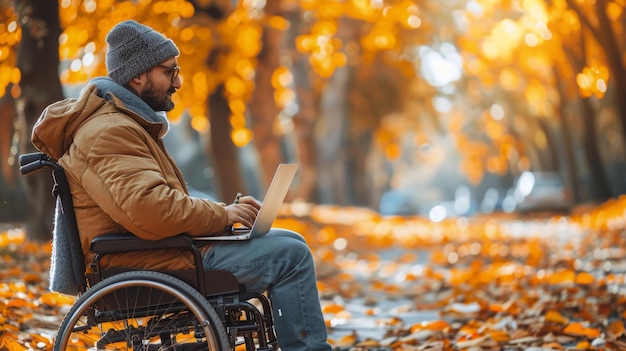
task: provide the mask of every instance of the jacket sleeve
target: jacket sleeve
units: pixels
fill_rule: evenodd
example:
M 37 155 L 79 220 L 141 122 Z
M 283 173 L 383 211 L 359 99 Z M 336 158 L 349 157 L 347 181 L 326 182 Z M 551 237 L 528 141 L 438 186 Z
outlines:
M 88 148 L 84 147 L 85 167 L 81 175 L 81 182 L 88 195 L 116 222 L 139 237 L 150 240 L 154 240 L 185 233 L 195 236 L 221 232 L 227 224 L 227 214 L 223 206 L 209 200 L 188 196 L 181 173 L 165 150 L 162 143 L 156 141 L 141 127 L 120 119 L 128 117 L 122 116 L 114 119 L 106 118 L 107 127 L 95 128 L 99 133 L 91 134 Z M 75 141 L 75 145 L 83 144 Z

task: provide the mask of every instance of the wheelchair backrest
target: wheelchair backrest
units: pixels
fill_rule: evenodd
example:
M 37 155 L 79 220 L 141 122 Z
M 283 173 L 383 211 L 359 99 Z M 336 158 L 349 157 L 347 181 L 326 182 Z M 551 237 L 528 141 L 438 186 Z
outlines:
M 65 229 L 63 237 L 58 238 L 54 238 L 55 243 L 60 243 L 68 248 L 71 256 L 70 263 L 70 267 L 57 267 L 57 269 L 64 269 L 71 270 L 72 276 L 79 293 L 85 292 L 87 286 L 85 272 L 85 262 L 71 196 L 68 182 L 64 171 L 60 164 L 44 153 L 39 152 L 19 155 L 20 172 L 25 175 L 44 168 L 51 168 L 54 181 L 53 195 L 57 198 L 57 210 L 63 218 Z M 56 230 L 55 235 L 60 234 Z

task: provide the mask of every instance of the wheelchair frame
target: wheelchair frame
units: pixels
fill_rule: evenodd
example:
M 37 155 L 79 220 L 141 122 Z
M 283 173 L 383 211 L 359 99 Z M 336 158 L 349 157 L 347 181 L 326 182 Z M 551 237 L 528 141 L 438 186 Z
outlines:
M 247 291 L 230 272 L 219 270 L 203 270 L 199 242 L 195 242 L 191 236 L 183 234 L 156 241 L 143 240 L 131 234 L 108 234 L 97 237 L 90 244 L 90 250 L 97 255 L 86 267 L 68 182 L 62 166 L 42 152 L 19 155 L 20 172 L 24 175 L 46 168 L 51 169 L 54 182 L 53 194 L 59 201 L 69 236 L 67 240 L 71 257 L 71 271 L 79 293 L 79 298 L 64 318 L 54 345 L 55 351 L 77 348 L 71 345 L 82 343 L 85 348 L 107 349 L 112 346 L 116 349 L 149 350 L 230 350 L 243 343 L 247 351 L 266 351 L 278 349 L 273 323 L 271 304 L 265 295 Z M 195 261 L 195 270 L 150 271 L 139 269 L 120 267 L 103 269 L 100 264 L 102 257 L 111 254 L 147 251 L 174 248 L 191 251 Z

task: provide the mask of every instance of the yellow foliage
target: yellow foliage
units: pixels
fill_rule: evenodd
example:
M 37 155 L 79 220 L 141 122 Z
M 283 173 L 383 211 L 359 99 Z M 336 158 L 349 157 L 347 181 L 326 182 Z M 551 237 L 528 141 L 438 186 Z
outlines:
M 468 181 L 472 184 L 479 184 L 482 179 L 484 175 L 484 171 L 483 166 L 481 162 L 474 159 L 465 159 L 461 161 L 460 168 L 461 172 L 466 175 Z
M 590 66 L 584 67 L 581 73 L 576 76 L 576 80 L 581 96 L 588 97 L 594 95 L 598 98 L 602 98 L 606 92 L 609 76 L 609 71 L 606 66 L 595 63 Z
M 279 108 L 284 108 L 285 106 L 291 102 L 295 101 L 296 97 L 296 96 L 295 92 L 291 89 L 277 89 L 274 94 L 274 99 L 276 103 Z
M 205 116 L 199 115 L 201 116 L 195 115 L 197 116 L 192 116 L 191 123 L 192 128 L 201 133 L 203 133 L 207 131 L 209 127 L 209 122 L 207 117 Z
M 240 26 L 237 30 L 236 43 L 238 48 L 240 48 L 241 54 L 245 57 L 251 58 L 256 57 L 259 52 L 261 48 L 261 28 L 250 24 Z
M 235 73 L 240 77 L 245 80 L 250 80 L 254 78 L 255 73 L 255 69 L 254 60 L 244 59 L 245 60 L 240 60 L 235 63 L 234 68 Z
M 233 99 L 229 101 L 229 107 L 233 115 L 241 115 L 243 116 L 246 109 L 246 106 L 244 101 L 239 99 Z
M 321 19 L 337 18 L 346 12 L 349 5 L 342 2 L 331 0 L 318 1 L 314 0 L 304 0 L 301 4 L 302 8 L 305 9 L 314 10 L 317 16 Z
M 501 21 L 497 24 L 483 43 L 483 52 L 486 57 L 492 60 L 500 59 L 500 60 L 511 60 L 513 50 L 517 48 L 524 34 L 522 27 L 512 20 L 506 19 Z
M 230 117 L 230 122 L 231 126 L 235 129 L 240 129 L 245 127 L 245 116 L 241 114 L 233 113 Z
M 370 51 L 378 51 L 389 50 L 393 48 L 397 45 L 396 34 L 393 28 L 385 26 L 379 25 L 368 35 L 364 36 L 361 42 L 363 49 Z
M 236 76 L 231 76 L 233 77 L 228 78 L 225 83 L 225 88 L 227 93 L 234 97 L 241 97 L 245 94 L 246 90 L 246 86 L 242 79 L 240 77 Z
M 231 133 L 231 138 L 234 144 L 238 147 L 243 147 L 249 143 L 252 139 L 253 138 L 253 134 L 251 130 L 246 128 L 239 128 L 237 129 L 233 129 Z
M 388 159 L 392 160 L 396 160 L 400 157 L 402 153 L 402 149 L 399 144 L 393 143 L 386 145 L 385 150 L 384 148 L 385 155 Z
M 290 71 L 288 67 L 283 66 L 279 66 L 273 73 L 271 81 L 272 86 L 276 89 L 284 87 L 288 87 L 293 81 L 293 76 Z
M 491 156 L 487 159 L 486 168 L 490 173 L 505 175 L 508 170 L 507 160 L 504 158 L 496 156 Z
M 619 4 L 616 2 L 612 1 L 607 4 L 606 11 L 607 16 L 610 20 L 615 21 L 619 19 L 622 15 L 624 11 L 624 4 Z
M 500 73 L 499 80 L 502 87 L 507 90 L 514 90 L 519 86 L 520 82 L 520 80 L 519 76 L 516 71 L 515 71 L 511 69 L 505 69 Z
M 271 16 L 268 21 L 269 26 L 282 31 L 288 30 L 290 25 L 288 20 L 282 17 L 278 16 Z
M 443 40 L 454 35 L 463 59 L 464 73 L 477 77 L 476 84 L 467 88 L 470 103 L 478 103 L 484 90 L 493 87 L 523 94 L 528 103 L 530 114 L 549 117 L 554 114 L 555 93 L 546 87 L 555 67 L 564 72 L 568 71 L 564 52 L 571 38 L 579 38 L 583 23 L 565 0 L 546 2 L 539 0 L 504 1 L 478 0 L 472 6 L 479 7 L 481 11 L 472 11 L 469 6 L 463 15 L 468 22 L 464 33 L 453 33 L 449 26 L 429 22 L 428 11 L 437 12 L 439 4 L 426 5 L 413 0 L 380 1 L 358 0 L 302 0 L 296 2 L 306 15 L 304 20 L 310 29 L 295 38 L 296 49 L 307 57 L 312 70 L 322 82 L 354 58 L 362 62 L 380 53 L 407 53 L 407 48 L 429 43 L 420 34 L 435 30 Z M 83 83 L 93 77 L 104 74 L 104 37 L 110 28 L 120 20 L 132 18 L 150 25 L 174 39 L 180 48 L 183 86 L 175 96 L 176 108 L 168 115 L 175 121 L 188 110 L 192 116 L 194 128 L 203 131 L 210 129 L 206 109 L 206 100 L 220 85 L 225 85 L 225 96 L 234 115 L 230 120 L 238 144 L 245 144 L 253 138 L 245 123 L 246 108 L 255 88 L 256 57 L 262 49 L 261 36 L 265 27 L 288 30 L 291 23 L 284 17 L 264 14 L 250 2 L 240 2 L 224 21 L 213 23 L 195 15 L 193 5 L 185 0 L 96 1 L 62 0 L 59 4 L 61 25 L 64 30 L 60 39 L 59 57 L 72 63 L 61 73 L 62 83 Z M 497 144 L 507 133 L 506 128 L 493 125 L 485 126 L 486 133 L 496 144 L 488 155 L 466 161 L 460 166 L 474 182 L 481 181 L 484 171 L 504 173 L 514 161 L 525 168 L 530 160 L 518 149 Z M 20 70 L 6 69 L 13 66 L 15 45 L 21 37 L 21 30 L 15 21 L 15 13 L 7 12 L 12 19 L 0 24 L 0 94 L 5 94 L 3 87 L 21 80 Z M 581 96 L 603 98 L 608 88 L 609 74 L 605 62 L 591 62 L 580 72 L 571 73 Z M 292 83 L 288 67 L 281 67 L 273 75 L 274 99 L 280 109 L 295 100 L 295 92 L 286 88 Z M 358 20 L 363 25 L 349 42 L 339 35 L 339 25 L 346 18 Z M 387 156 L 393 159 L 400 157 L 401 147 L 396 138 L 392 137 L 378 144 Z M 612 1 L 606 5 L 606 14 L 610 21 L 618 21 L 623 15 L 624 2 Z M 409 73 L 413 73 L 414 62 L 396 58 L 394 64 L 401 65 Z M 14 85 L 11 95 L 21 95 L 21 88 Z M 584 11 L 592 7 L 587 3 L 577 2 Z M 588 45 L 588 52 L 597 52 L 597 46 Z M 454 127 L 461 131 L 462 123 L 453 123 Z M 211 68 L 205 65 L 211 56 Z

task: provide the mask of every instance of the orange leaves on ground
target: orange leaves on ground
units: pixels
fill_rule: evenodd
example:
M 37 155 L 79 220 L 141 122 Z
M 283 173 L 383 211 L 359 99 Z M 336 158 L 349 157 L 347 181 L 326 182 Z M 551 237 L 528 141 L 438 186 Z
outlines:
M 555 272 L 548 277 L 548 281 L 549 283 L 554 285 L 563 284 L 570 284 L 575 282 L 576 275 L 574 271 L 570 270 L 561 270 Z
M 415 324 L 408 329 L 412 333 L 418 330 L 423 330 L 442 331 L 446 331 L 451 328 L 450 324 L 448 322 L 441 320 L 435 320 L 437 321 L 427 322 L 423 322 L 416 324 Z
M 544 318 L 545 321 L 548 322 L 560 324 L 566 325 L 565 324 L 569 323 L 569 319 L 557 311 L 552 310 L 548 310 Z
M 576 284 L 587 285 L 592 284 L 595 282 L 595 278 L 592 274 L 585 272 L 581 272 L 576 275 L 575 282 Z
M 626 232 L 598 233 L 590 231 L 580 238 L 582 245 L 556 245 L 551 239 L 529 232 L 524 235 L 510 235 L 505 228 L 512 218 L 468 219 L 435 224 L 416 218 L 383 218 L 369 211 L 329 206 L 292 206 L 277 222 L 283 227 L 295 229 L 305 237 L 314 255 L 324 318 L 329 331 L 329 341 L 334 347 L 362 350 L 387 349 L 392 351 L 419 350 L 433 351 L 474 350 L 582 350 L 609 351 L 626 349 L 626 297 L 614 292 L 623 288 L 625 275 L 617 270 L 608 273 L 606 267 L 621 267 L 626 264 L 626 250 L 620 249 L 626 241 Z M 12 347 L 36 348 L 35 343 L 45 344 L 46 340 L 38 340 L 26 331 L 41 323 L 35 320 L 42 313 L 59 315 L 59 324 L 64 309 L 73 303 L 73 297 L 52 293 L 46 290 L 47 266 L 35 258 L 49 255 L 49 245 L 36 245 L 24 242 L 0 253 L 6 258 L 0 262 L 0 298 L 8 301 L 0 306 L 0 330 L 4 331 L 4 351 L 13 351 Z M 545 219 L 545 226 L 558 222 L 558 230 L 563 230 L 563 220 Z M 17 347 L 13 344 L 7 333 L 19 334 Z M 525 228 L 523 220 L 515 219 L 516 228 Z M 380 333 L 378 338 L 369 337 L 375 331 Z
M 560 343 L 556 342 L 547 342 L 542 344 L 541 345 L 541 350 L 563 350 L 564 348 Z
M 30 335 L 32 339 L 30 340 L 26 340 L 26 344 L 29 346 L 29 350 L 36 349 L 43 349 L 47 350 L 52 349 L 53 345 L 53 340 L 47 337 L 43 336 L 34 333 Z
M 0 331 L 0 350 L 13 351 L 24 351 L 29 349 L 23 345 L 19 341 L 19 336 L 10 332 L 6 331 Z
M 16 266 L 8 267 L 0 272 L 0 278 L 13 277 L 20 276 L 22 273 L 22 267 L 15 265 Z M 15 263 L 14 262 L 12 257 L 7 255 L 3 260 L 7 264 Z M 0 289 L 0 297 L 2 293 L 2 289 Z
M 406 252 L 399 256 L 396 260 L 396 262 L 409 264 L 417 261 L 419 257 L 419 255 L 417 253 L 413 252 Z
M 508 331 L 504 330 L 490 330 L 488 334 L 490 338 L 494 341 L 498 343 L 508 342 L 511 338 L 511 337 Z
M 41 295 L 40 299 L 39 299 L 41 303 L 51 306 L 69 306 L 73 305 L 75 301 L 75 297 L 54 292 L 48 292 Z
M 355 345 L 355 348 L 366 348 L 364 349 L 373 348 L 377 348 L 381 346 L 380 342 L 376 340 L 370 339 L 366 339 L 365 341 L 359 342 Z
M 66 306 L 73 303 L 68 301 L 63 302 L 59 299 L 51 299 L 52 293 L 47 291 L 47 277 L 51 247 L 50 243 L 38 243 L 26 241 L 20 228 L 0 233 L 0 251 L 3 257 L 0 262 L 0 351 L 43 350 L 52 349 L 52 340 L 45 335 L 54 335 L 64 313 L 59 311 L 62 306 Z
M 327 305 L 323 306 L 322 311 L 323 313 L 330 314 L 335 314 L 340 312 L 344 310 L 344 307 L 338 304 L 329 304 L 331 305 Z
M 454 315 L 472 315 L 480 312 L 483 308 L 480 303 L 476 302 L 470 302 L 468 303 L 452 303 L 445 308 L 444 311 L 448 312 Z
M 0 297 L 9 299 L 7 298 L 15 297 L 27 292 L 27 286 L 21 282 L 7 282 L 5 283 L 0 283 Z M 21 274 L 21 270 L 10 270 Z
M 623 321 L 619 320 L 614 320 L 616 321 L 611 322 L 607 328 L 607 330 L 613 338 L 614 337 L 619 337 L 623 336 L 626 330 L 624 326 L 624 325 Z
M 582 323 L 577 322 L 573 322 L 566 327 L 563 331 L 566 334 L 577 336 L 583 336 L 589 338 L 596 338 L 600 336 L 601 332 L 598 328 L 585 327 Z
M 330 343 L 336 346 L 350 346 L 355 344 L 357 340 L 357 334 L 358 333 L 354 332 L 353 333 L 346 335 L 343 336 L 337 340 L 329 340 L 329 344 Z
M 23 244 L 26 238 L 24 230 L 19 229 L 11 229 L 6 231 L 0 232 L 0 248 L 6 247 L 10 245 L 16 245 Z
M 449 284 L 453 285 L 457 285 L 465 283 L 470 283 L 473 277 L 474 277 L 474 273 L 469 270 L 460 268 L 451 268 L 449 272 L 450 272 Z
M 572 270 L 561 270 L 555 272 L 548 277 L 549 284 L 559 285 L 557 284 L 572 284 L 587 285 L 592 284 L 596 281 L 595 276 L 587 272 L 583 272 L 577 273 Z
M 331 215 L 320 224 L 307 219 L 305 236 L 321 265 L 320 293 L 332 302 L 323 306 L 332 336 L 334 330 L 347 332 L 354 325 L 354 332 L 335 339 L 333 345 L 346 345 L 354 347 L 360 343 L 368 344 L 369 339 L 360 340 L 359 324 L 364 319 L 375 320 L 375 325 L 388 329 L 387 339 L 371 340 L 390 350 L 443 350 L 480 348 L 484 350 L 511 349 L 588 349 L 586 344 L 606 342 L 607 350 L 616 350 L 608 340 L 624 336 L 623 324 L 605 321 L 616 312 L 626 320 L 626 298 L 613 297 L 618 301 L 614 302 L 606 286 L 622 286 L 623 275 L 605 272 L 601 261 L 597 266 L 598 270 L 586 262 L 598 262 L 592 247 L 620 247 L 620 241 L 613 243 L 609 237 L 595 238 L 590 245 L 578 246 L 568 244 L 558 247 L 540 235 L 510 236 L 497 218 L 441 223 L 436 226 L 413 218 L 371 218 L 348 225 L 335 222 Z M 437 311 L 438 319 L 404 325 L 403 315 L 420 314 L 422 310 Z M 413 305 L 390 308 L 385 307 L 397 299 L 413 301 Z M 345 251 L 332 247 L 333 240 L 340 237 L 348 242 Z M 562 225 L 574 222 L 551 217 L 545 220 Z M 351 298 L 358 298 L 364 306 L 355 310 Z M 613 256 L 616 267 L 626 257 Z M 386 323 L 389 316 L 397 316 L 395 324 Z M 317 215 L 330 210 L 324 208 L 316 211 Z M 385 255 L 389 250 L 395 253 L 391 256 Z M 603 332 L 608 341 L 602 341 Z M 523 227 L 523 220 L 516 225 Z M 365 328 L 372 328 L 371 321 Z
M 27 284 L 35 284 L 41 282 L 42 278 L 43 277 L 39 274 L 31 273 L 26 273 L 22 275 L 22 277 L 23 281 Z

